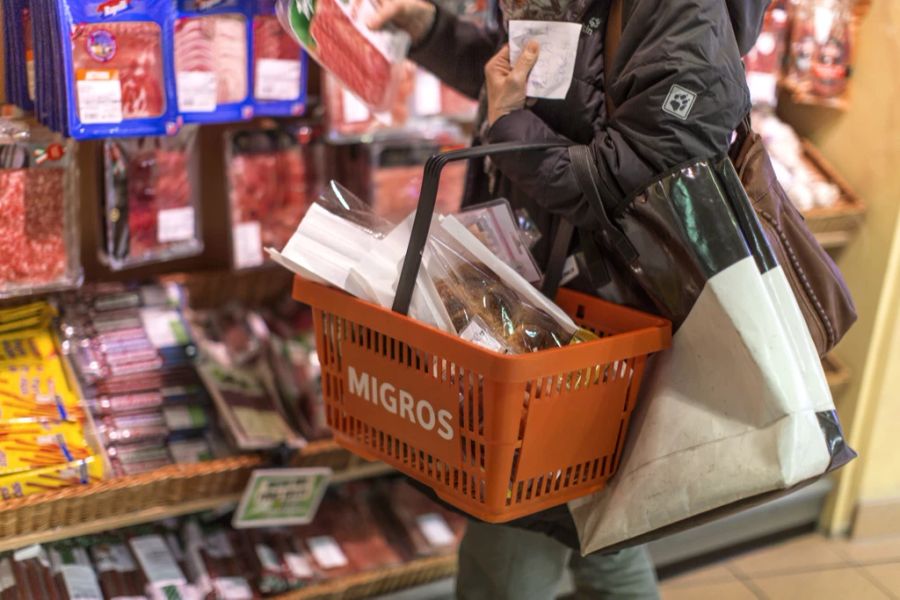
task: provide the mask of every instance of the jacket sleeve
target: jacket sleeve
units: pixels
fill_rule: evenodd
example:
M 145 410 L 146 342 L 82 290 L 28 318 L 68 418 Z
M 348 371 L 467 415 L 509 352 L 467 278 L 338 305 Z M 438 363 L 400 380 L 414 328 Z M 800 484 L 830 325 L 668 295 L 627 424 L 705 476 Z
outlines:
M 611 206 L 651 183 L 656 176 L 686 161 L 725 154 L 733 131 L 751 107 L 740 55 L 725 4 L 719 0 L 634 0 L 626 2 L 621 41 L 611 68 L 607 69 L 610 96 L 617 107 L 610 119 L 596 125 L 590 146 L 600 174 L 604 203 Z M 551 212 L 561 214 L 583 228 L 597 227 L 581 194 L 565 148 L 536 153 L 494 156 L 493 162 L 513 183 Z M 499 118 L 486 133 L 487 143 L 511 142 L 567 141 L 529 110 L 523 109 Z
M 410 56 L 412 60 L 431 72 L 444 82 L 470 98 L 477 99 L 484 82 L 484 66 L 497 51 L 501 38 L 500 32 L 488 29 L 466 20 L 457 17 L 442 7 L 437 6 L 435 21 L 429 33 L 424 40 L 411 49 Z

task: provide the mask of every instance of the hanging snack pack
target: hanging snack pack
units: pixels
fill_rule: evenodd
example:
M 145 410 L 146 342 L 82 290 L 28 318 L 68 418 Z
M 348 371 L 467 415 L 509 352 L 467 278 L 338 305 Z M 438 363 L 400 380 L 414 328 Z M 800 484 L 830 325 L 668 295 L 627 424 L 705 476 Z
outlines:
M 407 33 L 391 30 L 376 32 L 369 29 L 366 22 L 376 9 L 376 3 L 372 0 L 319 0 L 315 2 L 308 0 L 278 0 L 278 14 L 283 24 L 304 47 L 313 59 L 338 78 L 344 86 L 375 111 L 388 110 L 402 78 L 402 71 L 410 43 Z
M 254 111 L 257 116 L 291 116 L 300 115 L 304 112 L 306 103 L 308 68 L 306 55 L 291 35 L 281 25 L 275 13 L 275 0 L 259 0 L 255 3 L 252 24 L 253 69 L 254 79 L 253 89 Z
M 318 135 L 310 126 L 302 125 L 297 127 L 262 130 L 237 131 L 230 135 L 227 146 L 227 157 L 232 235 L 233 265 L 237 268 L 251 268 L 264 264 L 263 247 L 284 247 L 293 233 L 296 223 L 300 221 L 320 191 L 320 175 L 323 169 L 322 147 L 318 140 Z
M 171 3 L 166 0 L 107 0 L 99 2 L 83 2 L 79 0 L 31 0 L 36 53 L 44 59 L 35 67 L 39 75 L 37 95 L 40 115 L 52 127 L 79 139 L 128 135 L 156 135 L 177 131 L 171 53 L 165 50 L 171 47 Z M 47 16 L 51 16 L 51 35 L 44 37 Z M 64 79 L 53 77 L 53 73 L 64 73 Z
M 3 251 L 0 255 L 0 298 L 56 290 L 77 285 L 82 277 L 80 262 L 77 220 L 78 190 L 75 166 L 75 145 L 42 128 L 0 119 L 0 236 L 3 240 Z
M 104 215 L 104 258 L 114 270 L 145 263 L 170 260 L 198 254 L 203 248 L 200 235 L 199 202 L 197 179 L 196 127 L 186 127 L 175 136 L 110 139 L 104 145 L 106 201 Z
M 252 118 L 253 108 L 251 92 L 252 70 L 250 47 L 252 13 L 249 0 L 179 0 L 174 29 L 174 65 L 177 84 L 178 109 L 186 122 L 210 123 L 235 121 Z

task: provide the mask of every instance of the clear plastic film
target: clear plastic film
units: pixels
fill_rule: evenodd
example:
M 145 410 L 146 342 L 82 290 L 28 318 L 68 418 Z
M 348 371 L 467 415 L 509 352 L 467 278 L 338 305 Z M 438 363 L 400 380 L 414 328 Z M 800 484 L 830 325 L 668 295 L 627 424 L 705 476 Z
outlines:
M 374 111 L 389 110 L 402 83 L 404 63 L 410 44 L 410 36 L 397 30 L 371 31 L 365 23 L 375 11 L 377 4 L 372 0 L 354 0 L 345 3 L 338 0 L 320 0 L 314 3 L 307 0 L 278 0 L 277 12 L 282 24 L 320 65 L 335 76 L 347 89 Z

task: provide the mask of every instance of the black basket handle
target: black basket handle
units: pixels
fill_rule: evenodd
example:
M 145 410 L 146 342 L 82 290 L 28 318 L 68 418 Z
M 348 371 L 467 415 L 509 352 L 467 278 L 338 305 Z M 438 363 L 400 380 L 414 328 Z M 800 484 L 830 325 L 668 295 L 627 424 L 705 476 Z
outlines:
M 557 147 L 564 147 L 569 144 L 559 142 L 537 143 L 529 143 L 507 142 L 503 143 L 478 146 L 436 154 L 429 158 L 424 168 L 424 176 L 418 204 L 407 251 L 402 268 L 393 305 L 392 310 L 404 315 L 408 314 L 413 292 L 423 255 L 435 206 L 440 177 L 443 169 L 448 163 L 516 152 L 537 151 Z

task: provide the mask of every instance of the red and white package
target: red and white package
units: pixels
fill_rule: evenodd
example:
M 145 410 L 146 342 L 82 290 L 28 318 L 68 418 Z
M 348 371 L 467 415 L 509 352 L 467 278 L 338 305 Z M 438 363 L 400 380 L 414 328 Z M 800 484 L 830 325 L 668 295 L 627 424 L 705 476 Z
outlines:
M 378 8 L 375 0 L 320 0 L 314 3 L 306 0 L 279 0 L 277 10 L 282 24 L 318 63 L 340 80 L 343 85 L 370 108 L 375 111 L 389 110 L 402 80 L 404 64 L 410 43 L 407 33 L 396 30 L 373 31 L 365 24 Z
M 0 255 L 0 298 L 61 289 L 77 285 L 81 279 L 77 218 L 78 203 L 77 168 L 75 164 L 75 145 L 42 128 L 0 119 L 0 236 L 3 240 L 3 251 Z

